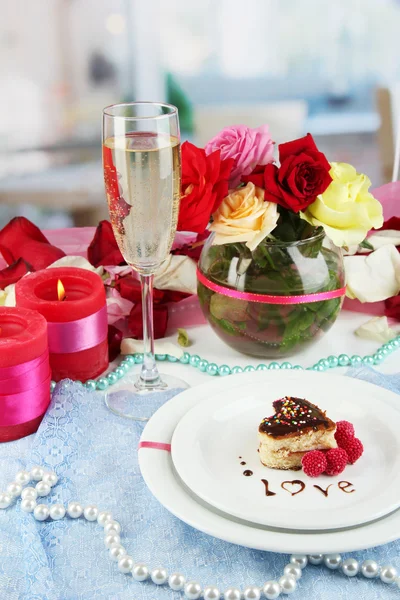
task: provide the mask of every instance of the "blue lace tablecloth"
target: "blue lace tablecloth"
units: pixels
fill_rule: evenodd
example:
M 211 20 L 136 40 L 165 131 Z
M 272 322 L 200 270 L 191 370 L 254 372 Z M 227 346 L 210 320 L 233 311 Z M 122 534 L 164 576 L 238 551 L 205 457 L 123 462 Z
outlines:
M 143 561 L 153 567 L 163 565 L 170 571 L 178 570 L 204 584 L 216 584 L 223 590 L 227 585 L 262 584 L 267 580 L 279 577 L 288 559 L 287 555 L 256 551 L 229 544 L 196 531 L 175 518 L 156 501 L 146 487 L 138 467 L 137 446 L 143 425 L 116 417 L 106 408 L 101 395 L 90 393 L 72 382 L 64 382 L 58 388 L 46 417 L 36 435 L 19 441 L 0 445 L 0 490 L 14 478 L 17 469 L 41 464 L 55 470 L 60 478 L 50 500 L 66 503 L 74 499 L 86 503 L 97 503 L 100 509 L 111 510 L 122 526 L 124 544 L 136 561 Z M 39 523 L 20 510 L 19 501 L 11 509 L 0 511 L 0 600 L 90 600 L 95 599 L 176 600 L 182 596 L 166 587 L 157 588 L 151 583 L 139 584 L 130 576 L 120 574 L 104 546 L 102 530 L 95 524 L 81 519 Z M 293 598 L 330 600 L 399 598 L 400 590 L 375 581 L 368 581 L 360 577 L 348 579 L 339 572 L 330 572 L 326 568 L 309 566 L 304 572 Z M 394 564 L 400 571 L 400 541 L 353 555 L 360 560 L 368 556 L 380 562 Z M 384 376 L 370 369 L 361 368 L 348 373 L 400 393 L 400 375 Z M 168 398 L 158 396 L 147 405 L 151 412 Z

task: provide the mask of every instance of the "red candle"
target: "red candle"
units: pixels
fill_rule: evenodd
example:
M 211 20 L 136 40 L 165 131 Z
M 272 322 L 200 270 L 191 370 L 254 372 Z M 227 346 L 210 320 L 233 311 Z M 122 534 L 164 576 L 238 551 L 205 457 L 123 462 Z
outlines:
M 36 312 L 22 308 L 10 308 L 0 307 L 0 442 L 12 441 L 31 434 L 37 430 L 50 401 L 50 372 L 48 352 L 47 323 L 43 316 Z
M 53 380 L 58 381 L 65 378 L 83 381 L 96 377 L 106 370 L 108 362 L 106 297 L 102 280 L 96 273 L 74 267 L 49 268 L 26 276 L 16 284 L 16 302 L 18 306 L 35 309 L 45 317 L 48 323 L 50 362 Z

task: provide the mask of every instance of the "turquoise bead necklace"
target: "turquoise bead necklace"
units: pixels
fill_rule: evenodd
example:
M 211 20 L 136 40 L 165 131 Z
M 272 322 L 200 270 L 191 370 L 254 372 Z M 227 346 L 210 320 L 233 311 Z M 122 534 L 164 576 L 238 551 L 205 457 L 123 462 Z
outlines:
M 266 364 L 261 363 L 257 366 L 249 365 L 244 367 L 238 366 L 229 367 L 226 363 L 219 366 L 202 358 L 198 355 L 185 352 L 180 359 L 166 354 L 156 354 L 155 358 L 159 361 L 178 362 L 189 365 L 211 376 L 224 376 L 244 372 L 275 370 L 303 370 L 303 367 L 286 361 L 281 363 L 273 362 Z M 358 366 L 365 365 L 372 366 L 381 364 L 389 354 L 400 348 L 400 334 L 396 338 L 384 344 L 372 355 L 367 355 L 363 357 L 359 355 L 348 356 L 347 354 L 341 354 L 337 356 L 332 355 L 327 358 L 322 358 L 312 366 L 306 368 L 306 370 L 323 371 L 338 367 Z M 131 355 L 126 355 L 119 365 L 112 371 L 106 375 L 96 380 L 92 379 L 87 381 L 83 385 L 88 389 L 94 391 L 103 391 L 120 380 L 134 366 L 143 362 L 143 354 L 137 353 Z M 55 389 L 56 383 L 51 381 L 51 391 Z

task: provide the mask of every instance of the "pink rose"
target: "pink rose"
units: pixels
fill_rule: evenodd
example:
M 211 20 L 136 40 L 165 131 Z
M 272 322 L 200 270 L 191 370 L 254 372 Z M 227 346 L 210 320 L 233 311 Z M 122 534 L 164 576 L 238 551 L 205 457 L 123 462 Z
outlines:
M 240 182 L 242 176 L 250 174 L 257 165 L 265 165 L 273 161 L 273 153 L 274 143 L 271 138 L 268 126 L 264 125 L 257 128 L 252 128 L 242 125 L 227 127 L 209 141 L 205 147 L 206 156 L 210 154 L 214 151 L 220 149 L 222 160 L 233 158 L 234 162 L 229 182 L 230 189 L 236 187 Z

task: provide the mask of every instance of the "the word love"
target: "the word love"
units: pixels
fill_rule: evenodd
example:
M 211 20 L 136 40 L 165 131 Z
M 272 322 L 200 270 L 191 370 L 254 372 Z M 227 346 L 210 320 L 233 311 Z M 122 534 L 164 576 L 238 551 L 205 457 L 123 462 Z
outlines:
M 296 479 L 294 480 L 289 480 L 281 482 L 281 488 L 285 491 L 294 496 L 304 491 L 307 487 L 306 483 L 301 480 Z M 337 488 L 344 493 L 348 494 L 352 493 L 356 491 L 352 483 L 347 481 L 339 481 L 337 484 Z M 312 486 L 326 497 L 328 497 L 329 491 L 332 486 L 336 487 L 335 484 L 329 484 L 325 489 L 317 484 Z M 267 497 L 276 495 L 276 492 L 269 489 L 269 484 L 268 480 L 263 479 L 261 480 L 265 487 L 265 494 Z

